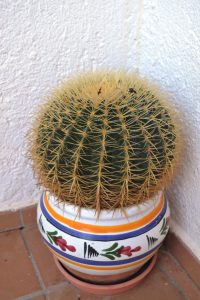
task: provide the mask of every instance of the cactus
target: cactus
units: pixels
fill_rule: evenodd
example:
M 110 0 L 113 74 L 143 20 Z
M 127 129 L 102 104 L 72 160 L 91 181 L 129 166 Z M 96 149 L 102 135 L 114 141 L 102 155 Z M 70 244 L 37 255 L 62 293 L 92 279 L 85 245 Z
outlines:
M 140 78 L 135 74 L 128 74 L 124 72 L 112 72 L 108 71 L 80 75 L 76 78 L 69 80 L 52 93 L 41 109 L 30 137 L 30 151 L 33 167 L 40 183 L 60 200 L 83 207 L 94 208 L 98 213 L 102 209 L 122 208 L 144 201 L 166 185 L 172 175 L 177 157 L 178 145 L 178 135 L 172 111 L 161 95 L 144 80 Z

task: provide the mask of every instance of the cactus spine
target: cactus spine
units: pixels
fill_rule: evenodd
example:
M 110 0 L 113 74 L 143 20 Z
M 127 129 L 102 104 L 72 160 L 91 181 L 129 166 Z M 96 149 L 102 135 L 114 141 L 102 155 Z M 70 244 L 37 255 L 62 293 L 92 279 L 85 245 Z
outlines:
M 95 208 L 98 213 L 102 209 L 121 208 L 141 202 L 153 195 L 166 184 L 171 177 L 177 156 L 178 142 L 178 136 L 171 111 L 158 92 L 150 88 L 149 84 L 135 75 L 122 72 L 97 72 L 80 76 L 65 83 L 52 94 L 41 110 L 31 134 L 30 152 L 36 174 L 41 184 L 59 199 L 82 207 Z

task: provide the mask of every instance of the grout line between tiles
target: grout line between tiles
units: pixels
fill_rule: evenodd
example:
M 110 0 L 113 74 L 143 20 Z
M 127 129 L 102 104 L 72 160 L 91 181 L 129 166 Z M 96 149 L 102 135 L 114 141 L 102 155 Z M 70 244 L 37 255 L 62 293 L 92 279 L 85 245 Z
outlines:
M 33 268 L 35 272 L 35 274 L 39 282 L 40 286 L 41 287 L 43 292 L 45 292 L 45 288 L 46 289 L 40 272 L 36 263 L 34 257 L 30 248 L 28 244 L 24 235 L 24 230 L 21 230 L 20 233 L 26 249 L 27 249 L 27 251 L 29 255 L 30 259 L 32 263 Z M 24 229 L 24 223 L 23 216 L 21 210 L 20 211 L 20 215 L 21 223 Z
M 21 226 L 8 229 L 1 231 L 0 232 L 0 233 L 5 232 L 9 232 L 15 230 L 20 230 L 20 234 L 31 261 L 36 276 L 39 282 L 41 289 L 41 290 L 32 293 L 21 297 L 15 298 L 15 300 L 31 300 L 38 296 L 42 296 L 47 300 L 49 299 L 49 294 L 54 291 L 67 285 L 72 285 L 66 281 L 50 286 L 47 288 L 45 287 L 41 274 L 37 265 L 34 257 L 32 253 L 31 248 L 26 240 L 24 233 L 24 229 L 27 228 L 32 228 L 33 226 L 31 225 L 25 226 L 24 221 L 22 210 L 19 211 Z M 158 265 L 157 268 L 175 288 L 182 298 L 184 300 L 191 300 L 184 290 L 184 286 L 182 287 L 172 276 L 171 277 L 169 272 L 162 268 Z M 187 271 L 177 259 L 173 255 L 167 248 L 165 244 L 163 248 L 162 247 L 162 252 L 166 254 L 174 263 L 175 264 L 180 267 L 180 268 L 184 273 L 190 280 L 196 289 L 200 292 L 200 288 L 199 287 L 193 280 L 190 276 L 190 275 Z M 81 300 L 81 294 L 77 293 L 77 300 Z M 107 300 L 112 299 L 108 296 L 105 296 L 107 297 L 102 299 Z
M 182 298 L 180 299 L 186 300 L 190 300 L 190 298 L 188 298 L 188 297 L 185 293 L 181 286 L 177 283 L 177 281 L 170 276 L 168 272 L 167 272 L 163 269 L 159 267 L 158 266 L 158 270 L 162 272 L 169 281 L 179 293 L 180 294 Z
M 49 287 L 44 290 L 46 291 L 40 291 L 34 292 L 30 294 L 25 295 L 20 297 L 15 298 L 15 300 L 31 300 L 38 296 L 43 296 L 47 299 L 46 297 L 48 293 L 49 293 L 59 288 L 65 287 L 67 282 L 63 282 L 58 284 L 57 284 Z
M 62 281 L 64 282 L 61 282 L 57 284 L 50 286 L 46 289 L 46 293 L 47 291 L 48 293 L 53 291 L 57 289 L 57 288 L 61 288 L 67 285 L 72 285 L 68 282 L 66 281 Z
M 45 300 L 49 300 L 49 298 L 47 294 L 46 293 L 46 288 L 43 281 L 41 274 L 38 268 L 35 260 L 31 250 L 25 238 L 23 230 L 22 230 L 21 231 L 21 236 L 24 242 L 26 248 L 29 254 L 29 256 L 31 260 L 35 274 L 39 282 L 40 286 L 42 289 L 43 294 L 42 295 L 44 296 Z M 20 217 L 21 223 L 23 227 L 24 230 L 25 227 L 28 228 L 33 228 L 36 226 L 30 226 L 32 225 L 25 226 L 24 220 L 22 210 L 20 210 Z
M 34 292 L 30 294 L 15 298 L 15 300 L 30 300 L 35 298 L 36 297 L 40 296 L 44 296 L 44 292 L 42 291 L 36 291 L 38 292 Z
M 190 300 L 183 289 L 171 275 L 170 277 L 170 274 L 162 268 L 161 268 L 158 263 L 157 269 L 163 273 L 164 275 L 168 280 L 175 288 L 180 294 L 181 295 L 183 300 Z
M 65 282 L 59 283 L 58 284 L 48 287 L 45 291 L 45 299 L 48 300 L 49 300 L 49 294 L 54 291 L 58 289 L 67 286 L 65 285 L 69 285 L 69 283 L 64 281 Z
M 21 224 L 20 226 L 9 228 L 2 229 L 0 230 L 0 234 L 3 233 L 17 230 L 22 230 L 24 228 Z
M 200 288 L 194 281 L 191 277 L 189 273 L 182 265 L 173 255 L 170 251 L 166 250 L 162 250 L 165 254 L 169 256 L 176 265 L 179 266 L 184 273 L 191 281 L 195 287 L 199 292 L 200 294 Z
M 33 268 L 35 272 L 37 278 L 43 291 L 45 290 L 45 286 L 43 281 L 42 278 L 42 277 L 36 263 L 31 251 L 29 248 L 28 244 L 24 236 L 23 230 L 22 229 L 20 233 L 22 238 L 22 239 L 27 250 L 31 261 L 33 266 Z

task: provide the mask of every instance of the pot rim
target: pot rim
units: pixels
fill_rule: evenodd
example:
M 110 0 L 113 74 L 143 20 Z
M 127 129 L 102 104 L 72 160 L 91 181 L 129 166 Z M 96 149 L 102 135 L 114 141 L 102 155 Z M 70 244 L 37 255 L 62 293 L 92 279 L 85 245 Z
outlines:
M 55 196 L 51 195 L 49 192 L 43 193 L 47 195 L 48 202 L 53 209 L 59 214 L 73 220 L 80 220 L 94 223 L 94 217 L 97 221 L 96 222 L 98 223 L 102 221 L 106 221 L 108 222 L 114 219 L 117 220 L 122 220 L 132 218 L 136 219 L 151 212 L 159 203 L 163 193 L 163 189 L 155 195 L 149 199 L 139 204 L 127 207 L 124 208 L 124 214 L 120 208 L 113 210 L 102 209 L 98 217 L 97 218 L 97 213 L 95 209 L 86 208 L 82 208 L 80 210 L 79 206 L 74 205 L 63 202 L 58 202 Z

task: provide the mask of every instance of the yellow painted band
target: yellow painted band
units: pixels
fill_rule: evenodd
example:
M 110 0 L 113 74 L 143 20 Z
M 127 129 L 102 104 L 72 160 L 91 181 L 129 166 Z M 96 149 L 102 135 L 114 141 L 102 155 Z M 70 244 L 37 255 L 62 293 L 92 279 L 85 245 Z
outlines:
M 112 267 L 105 267 L 97 266 L 99 267 L 89 265 L 85 265 L 71 260 L 67 258 L 63 257 L 56 252 L 47 245 L 47 246 L 52 253 L 57 257 L 62 259 L 70 263 L 71 264 L 75 265 L 82 268 L 96 270 L 114 270 L 125 269 L 130 267 L 135 266 L 139 264 L 144 263 L 154 255 L 158 250 L 159 249 L 157 249 L 150 254 L 144 258 L 138 261 L 128 264 L 122 266 Z
M 163 207 L 164 203 L 164 198 L 163 193 L 160 200 L 157 206 L 148 214 L 141 219 L 139 220 L 124 224 L 118 225 L 109 226 L 95 225 L 82 223 L 75 220 L 72 220 L 62 216 L 55 211 L 51 206 L 46 195 L 46 193 L 44 193 L 44 203 L 48 211 L 54 218 L 62 223 L 63 223 L 74 229 L 81 231 L 95 233 L 116 233 L 130 231 L 146 225 L 147 224 L 157 216 Z

